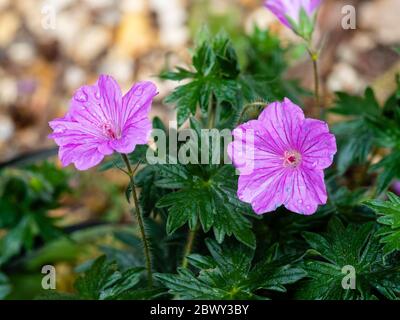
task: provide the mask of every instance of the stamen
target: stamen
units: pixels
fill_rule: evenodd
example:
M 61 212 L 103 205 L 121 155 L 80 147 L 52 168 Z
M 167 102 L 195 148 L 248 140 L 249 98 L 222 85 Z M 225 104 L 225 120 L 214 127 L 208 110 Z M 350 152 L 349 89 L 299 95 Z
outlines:
M 115 139 L 119 138 L 118 136 L 113 129 L 111 125 L 112 124 L 107 123 L 103 123 L 102 126 L 102 130 L 105 136 L 106 135 L 108 138 Z
M 285 151 L 283 159 L 283 166 L 286 167 L 290 167 L 295 168 L 300 164 L 301 160 L 301 155 L 299 152 L 292 150 L 288 151 Z

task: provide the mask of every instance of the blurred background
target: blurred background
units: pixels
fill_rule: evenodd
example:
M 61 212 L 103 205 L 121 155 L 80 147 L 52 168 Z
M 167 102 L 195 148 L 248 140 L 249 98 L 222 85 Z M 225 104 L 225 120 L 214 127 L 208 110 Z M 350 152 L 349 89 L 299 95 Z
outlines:
M 156 82 L 160 93 L 156 98 L 152 113 L 165 121 L 176 119 L 173 106 L 163 104 L 162 100 L 177 84 L 173 82 L 160 80 L 157 76 L 163 69 L 190 65 L 193 38 L 205 24 L 214 34 L 223 28 L 231 37 L 240 57 L 244 49 L 243 35 L 252 31 L 256 25 L 262 29 L 268 29 L 280 38 L 283 47 L 291 45 L 288 55 L 289 66 L 285 76 L 289 79 L 298 79 L 303 87 L 312 90 L 313 82 L 310 63 L 303 44 L 292 32 L 280 24 L 274 16 L 264 8 L 261 0 L 79 0 L 0 0 L 0 165 L 18 163 L 56 153 L 55 145 L 46 137 L 50 132 L 48 121 L 65 113 L 73 92 L 82 85 L 94 83 L 101 72 L 114 76 L 126 92 L 136 80 L 151 80 Z M 322 48 L 320 69 L 324 99 L 329 102 L 335 91 L 344 91 L 355 94 L 362 93 L 367 86 L 373 86 L 379 101 L 384 101 L 395 89 L 394 77 L 400 70 L 399 48 L 400 40 L 399 16 L 400 12 L 400 0 L 324 0 L 319 14 L 315 40 Z M 96 174 L 96 183 L 93 183 L 93 172 L 78 173 L 70 167 L 60 173 L 59 164 L 54 157 L 55 166 L 40 169 L 52 178 L 53 187 L 60 191 L 55 200 L 60 205 L 56 210 L 49 206 L 51 218 L 63 217 L 62 224 L 68 225 L 101 219 L 123 222 L 130 219 L 129 211 L 121 192 L 127 183 L 126 177 L 115 170 Z M 356 8 L 356 30 L 344 30 L 341 25 L 343 6 L 349 4 Z M 71 264 L 60 262 L 57 266 L 58 273 L 67 275 L 61 278 L 60 289 L 70 290 Z M 60 245 L 65 256 L 61 260 L 86 260 L 76 255 L 77 247 Z M 14 278 L 14 286 L 24 283 L 25 293 L 29 297 L 28 276 Z M 32 270 L 48 259 L 42 256 L 29 262 Z M 92 256 L 97 249 L 90 247 L 78 254 Z M 45 254 L 52 255 L 61 251 L 58 245 Z M 90 234 L 83 234 L 79 239 L 92 239 Z M 68 185 L 63 186 L 64 175 L 68 176 Z M 103 236 L 102 243 L 113 240 Z M 0 229 L 0 236 L 6 232 Z M 71 191 L 62 193 L 65 188 Z

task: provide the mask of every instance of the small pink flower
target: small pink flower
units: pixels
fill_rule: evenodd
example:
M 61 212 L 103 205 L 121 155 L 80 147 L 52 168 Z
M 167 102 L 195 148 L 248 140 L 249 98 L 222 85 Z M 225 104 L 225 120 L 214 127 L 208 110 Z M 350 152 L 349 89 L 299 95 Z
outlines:
M 392 189 L 394 193 L 400 196 L 400 180 L 397 180 L 393 181 L 393 182 L 391 186 L 391 190 Z
M 275 102 L 267 106 L 257 120 L 250 121 L 239 126 L 233 131 L 234 141 L 229 144 L 228 153 L 234 165 L 240 172 L 238 184 L 238 195 L 239 199 L 252 205 L 254 211 L 258 214 L 273 211 L 281 205 L 294 212 L 307 215 L 314 214 L 318 206 L 326 203 L 327 199 L 323 170 L 331 165 L 336 151 L 336 141 L 334 135 L 330 133 L 327 124 L 323 121 L 305 118 L 302 109 L 293 103 L 286 97 L 283 103 Z
M 114 151 L 127 154 L 133 152 L 137 144 L 147 144 L 151 132 L 152 126 L 148 116 L 151 106 L 153 97 L 157 94 L 156 86 L 151 82 L 138 82 L 123 96 L 117 83 L 111 76 L 101 75 L 95 85 L 81 87 L 75 93 L 71 101 L 69 110 L 64 117 L 53 120 L 49 124 L 54 132 L 48 137 L 54 139 L 59 148 L 59 157 L 64 167 L 73 163 L 78 170 L 86 170 L 100 163 L 105 156 L 111 155 Z
M 269 9 L 272 13 L 276 15 L 277 17 L 283 24 L 292 29 L 295 29 L 296 26 L 293 26 L 290 20 L 297 24 L 300 22 L 300 11 L 303 9 L 309 18 L 312 19 L 316 11 L 322 0 L 265 0 L 265 7 Z

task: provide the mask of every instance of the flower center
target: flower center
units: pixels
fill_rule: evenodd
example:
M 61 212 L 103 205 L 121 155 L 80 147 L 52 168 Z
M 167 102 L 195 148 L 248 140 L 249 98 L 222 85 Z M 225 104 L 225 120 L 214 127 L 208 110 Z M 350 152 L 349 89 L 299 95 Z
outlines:
M 283 159 L 283 166 L 286 167 L 290 167 L 295 168 L 300 164 L 301 160 L 301 156 L 299 152 L 292 150 L 290 151 L 285 151 Z
M 115 139 L 119 138 L 118 136 L 113 129 L 110 123 L 104 123 L 103 122 L 102 127 L 103 134 L 107 136 L 108 138 Z

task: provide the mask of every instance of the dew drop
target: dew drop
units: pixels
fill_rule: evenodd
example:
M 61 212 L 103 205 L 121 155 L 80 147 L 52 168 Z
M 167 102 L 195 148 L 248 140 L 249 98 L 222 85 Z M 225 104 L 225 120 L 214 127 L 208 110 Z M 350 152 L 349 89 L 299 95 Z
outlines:
M 309 206 L 308 204 L 306 207 L 307 210 L 310 210 L 311 208 L 310 204 Z
M 300 198 L 297 202 L 300 204 L 304 203 L 303 202 L 302 198 L 301 200 Z
M 98 91 L 95 92 L 95 97 L 96 99 L 100 99 L 101 97 L 100 92 Z
M 74 97 L 75 99 L 76 100 L 80 102 L 85 102 L 89 99 L 88 98 L 87 94 L 82 91 L 81 91 L 77 93 L 76 93 Z
M 143 88 L 142 87 L 138 87 L 134 92 L 134 95 L 139 96 L 141 96 L 143 93 Z
M 286 187 L 285 190 L 286 193 L 289 193 L 290 189 L 289 187 Z

